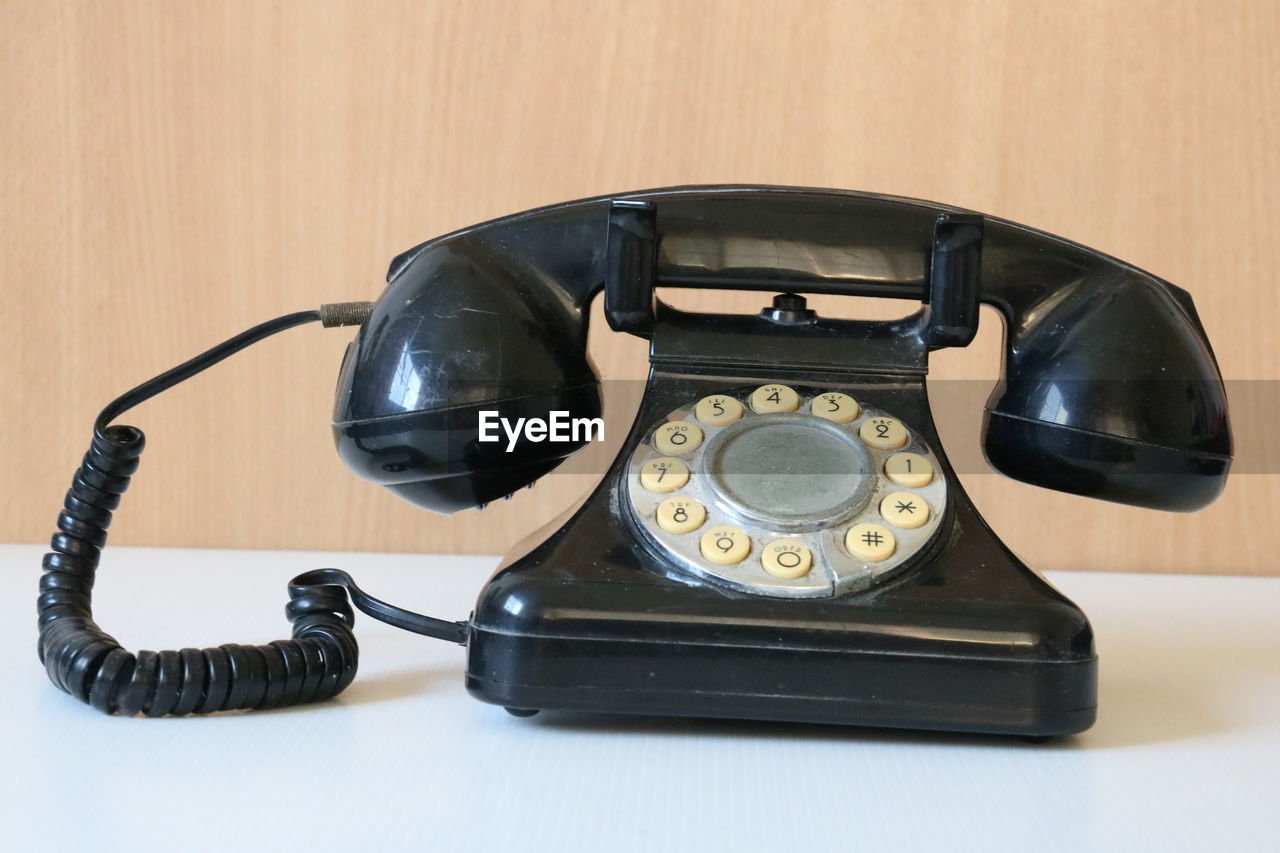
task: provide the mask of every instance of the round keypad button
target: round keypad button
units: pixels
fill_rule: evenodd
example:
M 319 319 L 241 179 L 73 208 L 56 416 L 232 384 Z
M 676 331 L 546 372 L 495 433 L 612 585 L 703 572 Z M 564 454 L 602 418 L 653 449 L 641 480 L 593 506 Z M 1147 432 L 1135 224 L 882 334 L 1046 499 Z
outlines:
M 720 525 L 710 529 L 701 537 L 700 548 L 702 556 L 710 562 L 719 565 L 733 565 L 741 562 L 749 555 L 751 543 L 746 533 L 736 527 L 729 525 Z
M 865 443 L 874 448 L 884 450 L 896 449 L 904 446 L 908 440 L 908 433 L 903 424 L 895 419 L 886 417 L 872 417 L 862 423 L 859 429 L 859 436 Z
M 753 411 L 757 413 L 794 412 L 798 408 L 800 400 L 797 392 L 788 386 L 777 384 L 770 384 L 759 387 L 752 393 L 750 401 Z
M 673 492 L 688 483 L 690 476 L 690 470 L 682 460 L 671 458 L 658 458 L 647 461 L 640 469 L 640 480 L 642 487 L 651 492 L 662 493 Z
M 838 424 L 850 423 L 858 417 L 861 411 L 858 403 L 851 396 L 838 392 L 825 392 L 814 397 L 811 406 L 812 414 Z
M 811 570 L 813 560 L 811 551 L 802 543 L 793 539 L 777 539 L 764 546 L 761 556 L 761 565 L 767 573 L 777 578 L 790 580 L 804 576 Z
M 879 562 L 887 559 L 894 554 L 896 547 L 896 540 L 893 533 L 887 528 L 881 525 L 872 523 L 863 523 L 851 527 L 845 537 L 846 548 L 854 557 L 869 562 Z
M 695 415 L 698 421 L 707 426 L 722 426 L 733 422 L 743 417 L 744 409 L 742 405 L 737 399 L 724 395 L 711 395 L 701 399 L 695 406 Z
M 694 499 L 680 496 L 665 499 L 656 509 L 656 519 L 659 526 L 668 533 L 681 534 L 692 532 L 702 526 L 707 516 L 705 507 Z
M 702 430 L 695 425 L 686 421 L 672 421 L 664 424 L 655 431 L 653 438 L 653 445 L 660 453 L 667 454 L 687 453 L 695 449 L 702 443 L 703 437 Z
M 885 474 L 890 481 L 896 485 L 908 488 L 921 488 L 928 485 L 933 480 L 933 467 L 927 458 L 919 454 L 913 453 L 899 453 L 891 457 L 885 462 L 884 469 Z
M 880 514 L 888 522 L 897 527 L 907 529 L 913 529 L 923 526 L 929 519 L 930 511 L 927 503 L 917 495 L 910 492 L 901 491 L 889 494 L 880 502 Z

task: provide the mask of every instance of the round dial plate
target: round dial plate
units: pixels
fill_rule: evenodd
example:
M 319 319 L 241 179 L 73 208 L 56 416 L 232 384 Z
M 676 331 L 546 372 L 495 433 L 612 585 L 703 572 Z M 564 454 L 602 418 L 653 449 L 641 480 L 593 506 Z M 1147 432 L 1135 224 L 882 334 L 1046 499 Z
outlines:
M 716 408 L 693 399 L 652 426 L 632 454 L 627 470 L 626 503 L 645 536 L 683 572 L 746 592 L 781 597 L 824 597 L 861 591 L 902 571 L 937 533 L 946 514 L 947 486 L 935 454 L 905 421 L 858 398 L 855 393 L 824 388 L 795 388 L 777 384 L 735 389 L 713 395 Z M 756 412 L 751 402 L 759 389 L 792 389 L 800 400 L 793 411 Z M 690 474 L 673 490 L 666 481 L 655 488 L 653 470 L 658 459 L 681 461 Z M 808 572 L 782 570 L 776 563 L 779 540 L 807 551 Z M 837 393 L 844 412 L 857 411 L 857 416 L 842 422 L 815 414 L 814 406 Z M 691 433 L 693 427 L 701 437 L 688 451 L 677 452 L 667 437 Z M 862 559 L 850 550 L 846 537 L 854 526 L 868 540 L 857 549 L 877 559 Z M 742 404 L 742 415 L 731 418 L 708 416 L 725 410 L 726 399 Z M 742 534 L 704 539 L 707 531 L 731 528 Z M 674 505 L 680 504 L 680 522 L 674 521 Z M 686 519 L 703 519 L 695 528 Z

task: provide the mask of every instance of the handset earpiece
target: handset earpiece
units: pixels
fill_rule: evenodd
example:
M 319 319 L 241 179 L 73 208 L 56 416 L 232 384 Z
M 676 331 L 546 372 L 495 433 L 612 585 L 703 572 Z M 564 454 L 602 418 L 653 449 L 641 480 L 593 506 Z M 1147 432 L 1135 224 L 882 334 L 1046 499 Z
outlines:
M 1223 489 L 1232 454 L 1225 392 L 1214 356 L 1188 294 L 1164 281 L 1100 253 L 1009 223 L 989 221 L 983 297 L 1001 310 L 1007 327 L 1004 376 L 987 402 L 983 430 L 983 450 L 993 467 L 1012 478 L 1060 491 L 1163 510 L 1192 511 L 1211 503 Z
M 589 269 L 576 276 L 554 266 L 562 253 L 591 258 L 594 237 L 579 219 L 551 217 L 532 223 L 506 221 L 498 227 L 481 227 L 435 240 L 395 259 L 387 288 L 345 356 L 339 379 L 332 427 L 341 457 L 355 472 L 419 506 L 444 514 L 485 504 L 535 482 L 586 442 L 533 440 L 527 432 L 514 439 L 503 428 L 537 419 L 595 419 L 601 415 L 599 380 L 586 354 L 587 308 L 592 290 Z

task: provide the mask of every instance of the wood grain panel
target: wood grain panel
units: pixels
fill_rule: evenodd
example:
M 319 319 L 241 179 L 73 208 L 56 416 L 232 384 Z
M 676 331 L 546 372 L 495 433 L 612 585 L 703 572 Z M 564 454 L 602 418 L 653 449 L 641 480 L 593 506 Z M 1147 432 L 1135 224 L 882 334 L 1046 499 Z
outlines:
M 1240 2 L 389 2 L 9 2 L 0 3 L 0 98 L 0 265 L 4 400 L 0 540 L 45 539 L 98 407 L 120 390 L 261 319 L 328 301 L 375 297 L 389 257 L 434 234 L 530 206 L 604 192 L 683 183 L 752 182 L 857 188 L 947 201 L 1035 225 L 1125 258 L 1192 291 L 1229 379 L 1280 380 L 1273 330 L 1280 317 L 1274 234 L 1280 186 L 1280 4 Z M 560 474 L 500 507 L 447 519 L 429 516 L 348 475 L 332 452 L 327 420 L 334 377 L 347 332 L 303 329 L 275 339 L 135 412 L 151 446 L 113 535 L 115 541 L 162 545 L 494 552 L 558 511 L 590 478 Z M 1146 512 L 1048 493 L 977 471 L 964 479 L 993 526 L 1037 567 L 1275 574 L 1279 502 L 1268 418 L 1266 385 L 1255 382 L 1236 414 L 1241 470 L 1218 505 L 1195 517 Z M 937 358 L 936 377 L 994 378 L 1000 332 L 989 315 L 977 347 Z M 643 376 L 644 344 L 595 328 L 592 353 L 608 377 Z M 952 452 L 975 447 L 977 409 L 942 414 Z M 708 306 L 716 296 L 687 294 L 685 304 Z

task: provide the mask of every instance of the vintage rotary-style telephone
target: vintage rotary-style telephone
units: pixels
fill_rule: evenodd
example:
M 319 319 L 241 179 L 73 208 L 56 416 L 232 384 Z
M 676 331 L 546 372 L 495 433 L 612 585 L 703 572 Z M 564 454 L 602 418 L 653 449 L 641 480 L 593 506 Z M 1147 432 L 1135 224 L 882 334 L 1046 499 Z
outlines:
M 935 432 L 925 385 L 929 351 L 971 342 L 981 301 L 995 306 L 1006 324 L 1004 375 L 987 402 L 982 442 L 991 465 L 1011 477 L 1056 490 L 1164 510 L 1191 511 L 1212 502 L 1224 486 L 1232 451 L 1222 379 L 1189 295 L 1109 256 L 1020 225 L 914 199 L 827 190 L 719 186 L 666 189 L 577 201 L 509 216 L 424 243 L 394 259 L 381 299 L 290 315 L 255 328 L 121 396 L 98 417 L 93 445 L 68 494 L 40 589 L 41 656 L 55 685 L 106 712 L 158 715 L 273 706 L 329 698 L 349 684 L 357 666 L 350 605 L 404 628 L 466 645 L 468 691 L 520 715 L 547 709 L 821 722 L 1050 736 L 1084 731 L 1096 718 L 1096 657 L 1086 616 L 1001 545 L 962 489 Z M 508 554 L 466 622 L 435 620 L 373 600 L 336 569 L 308 572 L 290 585 L 293 639 L 266 645 L 129 653 L 92 622 L 90 591 L 105 530 L 143 450 L 142 432 L 110 422 L 126 409 L 270 333 L 309 321 L 362 324 L 341 367 L 333 426 L 340 455 L 353 470 L 415 504 L 444 514 L 480 505 L 531 484 L 583 444 L 524 433 L 512 441 L 482 441 L 482 417 L 591 420 L 601 413 L 599 381 L 586 353 L 588 306 L 601 289 L 610 327 L 649 339 L 651 370 L 643 402 L 620 455 L 584 502 Z M 655 299 L 656 287 L 730 288 L 779 294 L 756 316 L 685 313 Z M 920 310 L 894 322 L 827 319 L 806 308 L 803 292 L 918 299 Z

